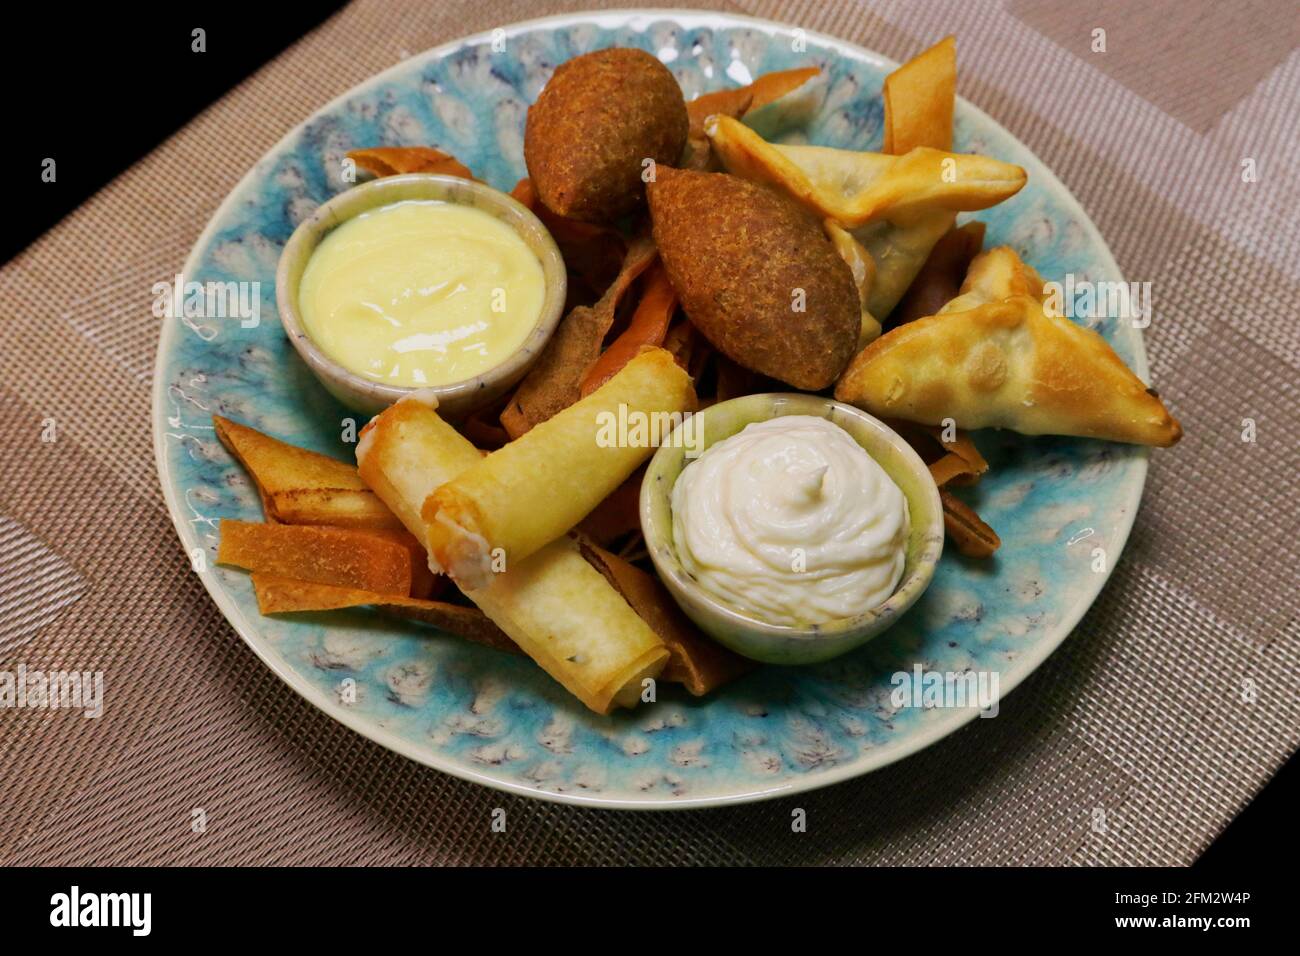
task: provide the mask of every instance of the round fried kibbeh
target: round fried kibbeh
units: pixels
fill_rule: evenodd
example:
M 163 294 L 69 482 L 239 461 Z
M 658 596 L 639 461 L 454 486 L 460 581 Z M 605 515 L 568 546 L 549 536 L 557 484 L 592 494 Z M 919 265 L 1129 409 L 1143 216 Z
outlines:
M 653 159 L 656 164 L 676 164 L 686 142 L 689 120 L 681 90 L 670 71 L 655 57 L 638 49 L 612 48 L 581 55 L 560 65 L 527 113 L 524 150 L 529 175 L 544 206 L 563 216 L 593 222 L 610 222 L 637 209 L 644 201 L 644 160 Z
M 654 237 L 671 281 L 690 320 L 713 345 L 738 364 L 803 390 L 823 390 L 839 376 L 855 352 L 861 322 L 859 298 L 850 267 L 842 260 L 816 219 L 793 200 L 768 188 L 725 173 L 705 173 L 661 167 L 647 188 Z

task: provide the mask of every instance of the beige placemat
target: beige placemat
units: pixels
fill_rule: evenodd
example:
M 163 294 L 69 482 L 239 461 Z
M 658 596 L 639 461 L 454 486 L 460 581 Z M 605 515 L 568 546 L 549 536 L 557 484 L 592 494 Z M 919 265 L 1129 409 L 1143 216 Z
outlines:
M 152 283 L 172 277 L 221 198 L 284 131 L 333 97 L 400 58 L 468 33 L 566 8 L 561 3 L 362 1 L 335 17 L 219 102 L 0 272 L 0 435 L 0 668 L 104 670 L 105 714 L 92 721 L 66 711 L 0 710 L 0 863 L 259 863 L 1189 863 L 1300 744 L 1300 602 L 1296 590 L 1297 544 L 1300 245 L 1297 238 L 1300 61 L 1292 3 L 1101 4 L 1089 13 L 1068 0 L 932 3 L 749 2 L 724 6 L 835 34 L 903 59 L 950 31 L 960 37 L 960 90 L 1033 148 L 1080 197 L 1132 280 L 1151 280 L 1156 314 L 1147 338 L 1153 377 L 1188 431 L 1178 449 L 1155 455 L 1142 512 L 1114 578 L 1070 640 L 988 721 L 979 721 L 919 755 L 850 784 L 752 807 L 681 814 L 614 814 L 502 796 L 416 765 L 336 725 L 286 689 L 225 624 L 180 551 L 157 486 L 150 436 L 150 385 L 159 322 L 150 313 Z M 791 833 L 792 807 L 808 811 L 808 833 Z M 495 807 L 507 809 L 507 833 L 490 829 Z M 1243 419 L 1254 421 L 1258 440 L 1242 442 Z

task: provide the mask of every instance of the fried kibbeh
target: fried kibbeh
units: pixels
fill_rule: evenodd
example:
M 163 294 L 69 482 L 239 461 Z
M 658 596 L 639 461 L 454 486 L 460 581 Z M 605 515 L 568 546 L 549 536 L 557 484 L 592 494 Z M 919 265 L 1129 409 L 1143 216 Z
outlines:
M 647 189 L 655 240 L 665 267 L 689 318 L 714 347 L 738 364 L 800 389 L 821 390 L 832 383 L 849 362 L 857 345 L 861 323 L 859 296 L 852 272 L 823 232 L 820 222 L 789 197 L 726 173 L 704 173 L 661 167 Z
M 656 57 L 637 49 L 613 48 L 578 56 L 560 65 L 527 115 L 524 150 L 528 172 L 544 205 L 559 215 L 591 222 L 610 222 L 635 211 L 644 201 L 643 173 L 648 159 L 657 165 L 677 163 L 686 142 L 690 122 L 681 90 L 670 71 Z

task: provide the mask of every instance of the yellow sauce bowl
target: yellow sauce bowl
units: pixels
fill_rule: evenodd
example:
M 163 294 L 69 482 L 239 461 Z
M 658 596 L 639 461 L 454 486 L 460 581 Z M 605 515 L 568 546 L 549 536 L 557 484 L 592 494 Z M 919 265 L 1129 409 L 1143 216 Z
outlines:
M 483 184 L 459 178 L 432 174 L 410 174 L 379 179 L 358 185 L 324 203 L 296 228 L 280 257 L 276 278 L 276 301 L 280 319 L 291 344 L 315 376 L 338 401 L 353 411 L 373 415 L 414 391 L 437 398 L 440 415 L 452 419 L 459 419 L 499 398 L 520 381 L 539 356 L 562 316 L 567 289 L 567 274 L 562 255 L 546 227 L 532 212 L 508 195 Z M 403 201 L 438 201 L 477 208 L 510 226 L 537 258 L 542 268 L 545 293 L 536 322 L 520 346 L 492 367 L 469 379 L 418 388 L 385 384 L 352 371 L 325 354 L 306 329 L 299 306 L 299 293 L 304 271 L 316 247 L 338 225 L 364 213 Z

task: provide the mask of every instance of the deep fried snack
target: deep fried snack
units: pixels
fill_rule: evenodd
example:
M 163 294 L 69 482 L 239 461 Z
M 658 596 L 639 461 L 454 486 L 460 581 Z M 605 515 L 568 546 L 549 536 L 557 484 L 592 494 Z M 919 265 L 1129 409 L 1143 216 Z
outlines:
M 871 290 L 875 282 L 876 268 L 874 259 L 854 236 L 832 219 L 825 219 L 822 226 L 839 255 L 850 268 L 858 292 L 861 320 L 858 342 L 856 347 L 859 351 L 882 334 L 881 324 L 869 310 Z
M 645 681 L 659 676 L 669 659 L 668 647 L 617 591 L 581 556 L 573 539 L 564 536 L 506 572 L 495 576 L 489 586 L 467 595 L 546 670 L 592 710 L 608 714 L 615 706 L 634 707 L 638 701 Z
M 884 154 L 771 144 L 746 126 L 722 117 L 709 125 L 713 148 L 729 171 L 781 187 L 823 217 L 853 228 L 854 236 L 877 266 L 863 308 L 863 342 L 870 341 L 872 326 L 866 315 L 884 322 L 919 271 L 936 242 L 952 227 L 955 209 L 976 210 L 1003 200 L 1023 186 L 1024 170 L 986 158 L 951 153 L 955 70 L 954 47 L 949 39 L 893 72 L 886 81 L 885 111 L 886 145 Z M 746 124 L 754 124 L 755 117 L 746 116 Z
M 591 543 L 580 539 L 580 547 L 587 560 L 600 571 L 666 644 L 671 657 L 661 676 L 666 681 L 683 684 L 693 696 L 702 696 L 751 670 L 755 664 L 704 636 L 681 610 L 657 577 L 638 568 L 621 558 Z
M 590 307 L 580 306 L 572 310 L 560 324 L 535 364 L 520 384 L 500 417 L 500 422 L 512 439 L 518 438 L 532 428 L 580 399 L 583 380 L 600 355 L 601 344 L 612 326 L 619 303 L 637 278 L 654 263 L 658 254 L 654 242 L 647 236 L 631 243 L 619 275 L 596 304 Z
M 808 67 L 763 74 L 750 84 L 739 88 L 704 93 L 686 104 L 690 123 L 690 132 L 692 136 L 704 134 L 704 122 L 711 115 L 743 116 L 748 111 L 761 108 L 777 100 L 798 88 L 820 73 L 820 67 Z
M 968 433 L 957 428 L 951 439 L 944 437 L 945 429 L 932 426 L 923 426 L 942 447 L 950 453 L 962 458 L 970 468 L 970 473 L 978 476 L 988 471 L 989 465 Z
M 753 94 L 749 110 L 758 110 L 778 101 L 799 89 L 820 74 L 820 68 L 813 66 L 773 72 L 761 75 L 747 88 Z
M 425 497 L 440 484 L 480 461 L 484 455 L 424 403 L 408 398 L 392 405 L 363 428 L 357 451 L 359 476 L 382 500 L 391 504 L 402 525 L 427 548 L 427 528 L 420 512 Z
M 902 436 L 927 464 L 936 485 L 940 490 L 945 513 L 945 525 L 948 536 L 963 555 L 970 557 L 989 557 L 1001 545 L 997 535 L 974 511 L 947 492 L 947 486 L 976 484 L 990 466 L 965 431 L 921 425 L 897 419 L 890 419 L 885 422 Z
M 519 181 L 511 192 L 511 196 L 532 211 L 544 224 L 559 248 L 571 279 L 579 281 L 596 297 L 602 294 L 619 273 L 627 256 L 627 245 L 621 233 L 612 227 L 564 217 L 548 209 L 541 201 L 531 180 L 525 177 Z
M 1053 434 L 1095 438 L 1166 447 L 1178 441 L 1183 431 L 1154 392 L 1141 382 L 1098 333 L 1046 312 L 1042 301 L 1030 295 L 1019 295 L 971 309 L 923 318 L 888 332 L 857 356 L 837 385 L 835 396 L 875 414 L 932 425 L 951 419 L 961 428 L 1004 427 L 1028 435 Z
M 882 92 L 885 114 L 884 153 L 900 155 L 920 146 L 951 151 L 956 79 L 956 48 L 954 36 L 949 36 L 901 66 L 886 77 Z
M 495 450 L 510 441 L 510 436 L 499 422 L 499 417 L 502 409 L 488 406 L 470 413 L 459 421 L 457 427 L 477 448 L 485 450 Z
M 573 528 L 652 454 L 657 443 L 697 405 L 690 378 L 664 349 L 651 348 L 640 353 L 603 386 L 438 487 L 422 505 L 431 561 L 467 591 L 485 587 L 503 560 L 512 567 Z M 629 430 L 625 436 L 618 433 L 619 423 Z M 642 422 L 640 435 L 630 430 Z
M 689 122 L 688 139 L 677 168 L 699 171 L 714 171 L 718 165 L 712 151 L 708 136 L 704 129 L 705 120 L 712 115 L 723 115 L 739 118 L 750 108 L 753 95 L 749 88 L 744 88 L 707 93 L 687 103 Z
M 949 451 L 927 465 L 937 487 L 942 488 L 948 484 L 959 483 L 965 480 L 977 478 L 978 474 L 970 462 L 960 455 Z
M 626 329 L 605 349 L 588 371 L 581 385 L 581 395 L 585 397 L 606 382 L 647 346 L 661 346 L 678 304 L 677 295 L 661 262 L 657 263 L 644 277 L 639 301 Z
M 578 531 L 600 546 L 608 546 L 629 533 L 640 529 L 640 515 L 639 510 L 640 490 L 646 467 L 642 466 L 604 499 L 578 524 Z
M 817 66 L 764 74 L 748 86 L 706 93 L 687 103 L 687 110 L 690 123 L 687 144 L 679 168 L 714 172 L 715 163 L 707 134 L 704 128 L 708 116 L 719 115 L 739 118 L 754 110 L 759 110 L 777 101 L 819 75 L 820 70 Z
M 963 556 L 975 558 L 987 558 L 992 556 L 1000 546 L 1000 539 L 994 530 L 981 519 L 977 513 L 945 488 L 940 488 L 940 497 L 943 508 L 945 532 Z
M 430 173 L 454 176 L 466 179 L 474 179 L 472 172 L 452 155 L 431 147 L 376 147 L 349 151 L 346 156 L 355 162 L 357 166 L 379 177 L 411 173 Z
M 301 580 L 265 572 L 254 572 L 252 580 L 260 612 L 266 614 L 311 612 L 365 606 L 373 606 L 399 617 L 419 620 L 459 637 L 514 654 L 522 653 L 516 644 L 477 608 L 437 601 L 425 600 Z
M 643 203 L 646 161 L 667 165 L 677 162 L 687 137 L 689 119 L 681 91 L 670 71 L 655 57 L 638 49 L 614 48 L 581 55 L 560 64 L 527 115 L 524 152 L 529 174 L 544 205 L 562 216 L 593 222 L 611 222 L 633 211 Z
M 787 196 L 727 174 L 684 171 L 662 167 L 648 189 L 654 236 L 671 280 L 693 325 L 720 351 L 742 365 L 801 389 L 818 390 L 833 382 L 853 354 L 862 324 L 858 294 L 851 272 L 822 230 L 819 222 Z
M 404 527 L 399 528 L 378 530 L 368 532 L 389 538 L 407 549 L 411 560 L 412 581 L 410 595 L 414 598 L 432 598 L 452 587 L 449 579 L 444 576 L 434 574 L 429 565 L 429 561 L 424 542 L 418 540 Z
M 729 172 L 755 182 L 767 183 L 784 191 L 823 218 L 829 218 L 851 229 L 884 219 L 905 222 L 935 210 L 966 211 L 985 209 L 1010 197 L 1023 187 L 1028 177 L 1021 167 L 977 154 L 957 154 L 920 145 L 901 155 L 811 146 L 772 144 L 742 123 L 723 115 L 711 118 L 707 127 L 714 149 Z
M 876 279 L 872 286 L 867 305 L 872 313 L 888 324 L 896 304 L 912 283 L 934 247 L 953 226 L 957 215 L 948 210 L 938 209 L 924 214 L 902 225 L 887 220 L 870 224 L 853 233 L 878 265 Z
M 955 40 L 950 36 L 898 68 L 884 82 L 884 153 L 899 155 L 919 146 L 951 151 L 953 144 L 953 115 L 955 106 L 956 66 Z M 867 305 L 882 320 L 887 319 L 918 273 L 934 247 L 955 223 L 955 215 L 949 210 L 934 210 L 906 223 L 880 222 L 865 228 L 859 238 L 877 261 L 884 264 Z
M 603 714 L 618 706 L 634 706 L 638 701 L 643 681 L 658 676 L 668 659 L 668 650 L 649 626 L 579 553 L 575 542 L 565 536 L 492 578 L 490 586 L 466 594 L 526 653 L 592 710 Z M 390 407 L 368 425 L 358 446 L 359 471 L 419 539 L 427 541 L 429 530 L 420 513 L 422 504 L 435 489 L 478 461 L 481 454 L 429 406 L 409 399 Z
M 884 419 L 886 423 L 908 442 L 931 470 L 932 476 L 939 487 L 951 482 L 964 485 L 977 483 L 980 477 L 989 470 L 989 465 L 967 432 L 960 429 L 924 425 L 897 419 Z M 946 458 L 952 461 L 941 464 Z
M 1046 285 L 1037 271 L 1027 264 L 1009 246 L 1000 246 L 982 253 L 972 261 L 957 295 L 945 304 L 937 313 L 944 314 L 963 311 L 992 302 L 996 302 L 1016 296 L 1029 296 L 1045 303 L 1048 299 Z
M 368 488 L 352 465 L 315 452 L 293 446 L 234 421 L 213 415 L 215 432 L 222 443 L 247 471 L 259 490 L 267 520 L 291 524 L 312 524 L 367 529 L 400 528 L 401 524 L 379 498 Z
M 394 532 L 370 531 L 326 527 L 252 523 L 234 520 L 222 520 L 220 527 L 220 540 L 217 558 L 219 563 L 290 578 L 393 595 L 412 596 L 412 551 Z
M 905 295 L 890 316 L 891 325 L 899 325 L 938 313 L 951 301 L 958 297 L 973 260 L 980 254 L 986 226 L 980 222 L 970 222 L 961 227 L 952 227 L 934 247 Z
M 934 426 L 912 426 L 929 434 L 932 439 L 943 451 L 942 457 L 929 466 L 939 488 L 947 484 L 969 485 L 977 483 L 980 477 L 989 470 L 989 465 L 966 431 L 955 429 L 951 439 L 944 438 L 947 429 Z

